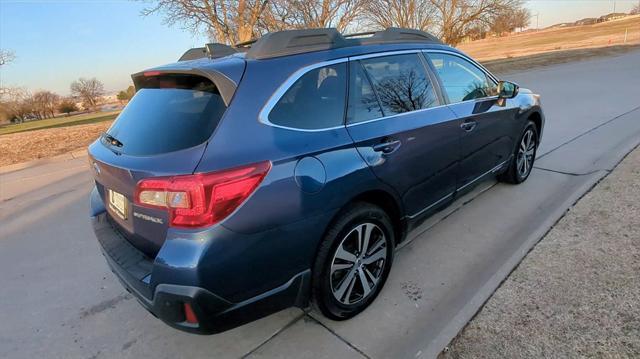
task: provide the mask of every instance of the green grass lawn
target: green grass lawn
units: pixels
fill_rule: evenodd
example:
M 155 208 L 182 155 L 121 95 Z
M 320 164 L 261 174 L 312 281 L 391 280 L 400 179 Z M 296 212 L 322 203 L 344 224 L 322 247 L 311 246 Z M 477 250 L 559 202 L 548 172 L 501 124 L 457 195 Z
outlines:
M 111 112 L 102 112 L 77 115 L 66 117 L 62 117 L 40 120 L 34 120 L 23 123 L 7 125 L 3 127 L 0 127 L 0 135 L 35 130 L 70 126 L 95 123 L 112 120 L 116 118 L 120 111 L 115 111 Z

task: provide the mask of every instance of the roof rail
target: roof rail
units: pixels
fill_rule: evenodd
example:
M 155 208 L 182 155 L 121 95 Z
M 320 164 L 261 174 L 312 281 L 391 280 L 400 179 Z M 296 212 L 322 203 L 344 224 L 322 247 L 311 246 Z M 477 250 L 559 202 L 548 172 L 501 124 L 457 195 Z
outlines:
M 204 47 L 191 49 L 184 53 L 179 61 L 193 60 L 206 57 L 217 58 L 229 55 L 238 52 L 247 52 L 247 58 L 258 59 L 264 59 L 303 53 L 333 49 L 350 46 L 367 45 L 391 43 L 410 43 L 421 42 L 443 44 L 440 40 L 431 34 L 423 31 L 412 29 L 390 27 L 381 31 L 373 31 L 342 35 L 334 28 L 327 28 L 288 30 L 268 33 L 259 38 L 235 44 L 233 47 L 219 43 L 210 43 Z
M 256 59 L 263 59 L 296 54 L 317 51 L 326 50 L 350 46 L 366 45 L 390 43 L 397 43 L 422 42 L 442 44 L 440 40 L 431 34 L 420 30 L 390 27 L 382 31 L 366 32 L 342 35 L 334 28 L 327 28 L 296 30 L 288 30 L 269 33 L 256 40 L 235 45 L 249 47 L 246 57 Z
M 413 29 L 390 27 L 384 30 L 376 32 L 370 37 L 361 39 L 361 44 L 372 44 L 408 42 L 425 42 L 443 44 L 438 38 L 431 34 L 423 31 Z M 359 33 L 354 35 L 360 35 Z
M 210 58 L 218 58 L 233 54 L 239 51 L 234 48 L 225 44 L 217 43 L 209 43 L 204 46 L 206 47 L 193 48 L 188 50 L 182 55 L 178 61 L 185 61 L 198 59 L 207 57 Z
M 268 33 L 258 39 L 251 47 L 247 53 L 247 58 L 262 59 L 290 55 L 309 52 L 327 50 L 346 46 L 348 45 L 344 37 L 334 28 L 319 28 L 316 29 L 288 30 Z

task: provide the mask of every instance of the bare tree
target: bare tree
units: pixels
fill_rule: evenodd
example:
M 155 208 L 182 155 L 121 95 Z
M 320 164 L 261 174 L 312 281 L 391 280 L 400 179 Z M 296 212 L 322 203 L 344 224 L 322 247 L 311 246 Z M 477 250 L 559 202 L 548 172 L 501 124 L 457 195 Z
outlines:
M 479 23 L 490 24 L 492 19 L 500 14 L 514 11 L 520 9 L 524 6 L 523 0 L 430 0 L 435 8 L 437 22 L 436 23 L 439 30 L 439 34 L 442 40 L 451 45 L 457 45 L 465 37 L 468 30 Z
M 101 96 L 104 95 L 104 87 L 102 83 L 95 78 L 87 79 L 81 78 L 76 81 L 72 82 L 70 87 L 72 95 L 81 98 L 83 102 L 85 108 L 90 109 L 94 109 L 98 105 L 98 101 Z
M 6 65 L 7 64 L 15 60 L 15 56 L 16 57 L 14 52 L 10 50 L 6 50 L 0 49 L 0 66 Z
M 284 1 L 274 1 L 272 8 L 277 13 L 286 13 L 290 16 L 282 19 L 284 24 L 286 24 L 285 28 L 325 28 L 332 27 L 336 28 L 340 31 L 344 31 L 350 26 L 354 26 L 356 21 L 360 18 L 363 12 L 364 6 L 367 2 L 366 0 L 286 0 Z
M 0 97 L 0 112 L 4 113 L 10 120 L 19 123 L 23 122 L 30 117 L 33 112 L 31 94 L 23 88 L 4 88 Z
M 365 6 L 365 15 L 368 23 L 373 26 L 382 28 L 395 27 L 411 28 L 426 31 L 431 30 L 434 20 L 434 6 L 430 0 L 370 0 Z
M 640 14 L 640 2 L 639 4 L 635 5 L 630 12 L 631 15 L 635 15 Z
M 143 10 L 142 15 L 146 16 L 156 13 L 161 13 L 165 15 L 165 22 L 170 25 L 180 24 L 192 32 L 207 32 L 211 38 L 219 42 L 230 44 L 251 40 L 256 34 L 258 21 L 268 5 L 269 0 L 157 0 L 153 6 Z
M 33 96 L 33 109 L 39 118 L 49 118 L 54 117 L 57 107 L 60 101 L 60 96 L 52 92 L 48 91 L 37 91 Z
M 525 8 L 519 9 L 510 9 L 507 11 L 503 11 L 492 18 L 488 27 L 490 31 L 498 35 L 501 35 L 505 33 L 510 33 L 519 28 L 523 28 L 529 25 L 531 15 L 529 9 Z

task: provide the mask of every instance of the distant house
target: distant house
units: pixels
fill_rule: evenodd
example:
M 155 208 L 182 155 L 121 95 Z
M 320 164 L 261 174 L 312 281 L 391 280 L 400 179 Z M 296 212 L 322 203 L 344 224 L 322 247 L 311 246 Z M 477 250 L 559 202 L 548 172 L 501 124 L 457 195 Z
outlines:
M 575 26 L 590 25 L 598 23 L 598 19 L 596 18 L 586 18 L 576 21 L 574 24 Z
M 629 14 L 623 13 L 611 13 L 606 15 L 605 15 L 598 18 L 598 22 L 603 22 L 610 21 L 626 17 Z
M 560 23 L 548 27 L 548 29 L 552 29 L 561 28 L 572 26 L 575 24 L 573 23 Z

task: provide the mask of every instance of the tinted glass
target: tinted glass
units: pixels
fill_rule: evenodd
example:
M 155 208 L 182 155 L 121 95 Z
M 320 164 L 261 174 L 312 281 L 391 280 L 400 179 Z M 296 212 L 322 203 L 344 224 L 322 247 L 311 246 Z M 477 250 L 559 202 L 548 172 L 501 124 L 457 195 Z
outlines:
M 320 129 L 343 125 L 344 117 L 346 90 L 346 63 L 342 63 L 311 70 L 295 82 L 280 99 L 271 111 L 268 117 L 271 123 L 282 126 L 304 129 Z
M 424 66 L 417 54 L 405 54 L 392 56 L 380 57 L 361 61 L 369 76 L 377 94 L 385 116 L 423 109 L 438 105 L 438 99 Z
M 356 61 L 351 63 L 351 76 L 349 90 L 349 100 L 348 123 L 355 123 L 383 117 L 383 113 L 379 103 L 371 85 L 360 63 Z
M 438 53 L 430 53 L 428 56 L 435 68 L 442 81 L 444 89 L 448 96 L 450 102 L 453 103 L 487 97 L 493 96 L 497 95 L 497 84 L 475 65 L 468 61 L 457 56 Z
M 151 155 L 169 152 L 187 148 L 203 143 L 210 137 L 226 108 L 222 99 L 216 91 L 209 87 L 206 91 L 187 89 L 165 88 L 150 88 L 140 89 L 118 117 L 107 133 L 122 143 L 121 147 L 115 149 L 123 153 L 131 155 Z

